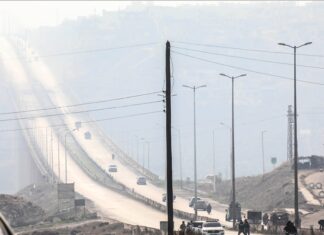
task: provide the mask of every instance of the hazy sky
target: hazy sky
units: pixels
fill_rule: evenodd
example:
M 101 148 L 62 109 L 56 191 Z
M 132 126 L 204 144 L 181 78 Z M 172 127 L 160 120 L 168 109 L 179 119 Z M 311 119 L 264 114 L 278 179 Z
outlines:
M 74 19 L 80 16 L 85 16 L 97 14 L 101 15 L 101 10 L 112 11 L 122 10 L 131 5 L 139 5 L 148 4 L 164 6 L 173 6 L 175 7 L 180 5 L 211 4 L 216 5 L 220 3 L 207 1 L 202 2 L 166 1 L 157 1 L 159 2 L 152 1 L 148 2 L 140 1 L 43 1 L 45 2 L 37 1 L 4 1 L 0 2 L 1 24 L 2 28 L 6 24 L 8 24 L 8 19 L 17 23 L 22 27 L 33 28 L 46 25 L 50 25 L 53 26 L 61 23 L 66 19 Z
M 0 12 L 1 16 L 0 20 L 2 29 L 8 26 L 8 22 L 14 23 L 22 27 L 31 28 L 36 28 L 40 26 L 49 25 L 53 26 L 61 23 L 67 19 L 74 19 L 80 16 L 87 16 L 96 14 L 100 15 L 102 10 L 111 11 L 124 10 L 127 6 L 134 5 L 140 6 L 143 5 L 147 5 L 170 6 L 175 7 L 183 5 L 217 5 L 221 3 L 221 1 L 43 1 L 45 2 L 37 1 L 0 1 Z M 234 4 L 250 4 L 250 1 L 239 1 L 237 2 L 230 2 Z M 297 5 L 304 5 L 311 2 L 300 1 L 295 4 Z

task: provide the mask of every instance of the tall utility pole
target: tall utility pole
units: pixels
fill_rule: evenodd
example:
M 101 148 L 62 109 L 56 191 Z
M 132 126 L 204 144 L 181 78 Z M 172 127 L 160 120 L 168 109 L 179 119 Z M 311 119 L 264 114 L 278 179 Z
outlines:
M 46 136 L 45 140 L 46 144 L 46 158 L 48 166 L 50 165 L 49 162 L 48 147 L 48 130 L 47 132 L 48 128 L 47 130 L 48 127 L 46 127 Z
M 294 152 L 293 148 L 294 124 L 294 115 L 292 109 L 292 105 L 289 105 L 288 108 L 287 117 L 288 121 L 287 134 L 287 159 L 291 164 L 293 161 Z
M 65 182 L 67 185 L 67 153 L 66 149 L 67 147 L 66 142 L 67 134 L 73 134 L 71 133 L 79 129 L 76 128 L 74 129 L 70 130 L 72 131 L 69 130 L 65 132 L 64 137 L 64 148 L 65 164 Z
M 52 182 L 54 185 L 54 164 L 53 157 L 54 159 L 53 150 L 53 131 L 51 127 L 51 161 L 52 175 Z
M 195 203 L 197 200 L 197 168 L 196 145 L 196 90 L 200 88 L 206 87 L 206 85 L 194 86 L 193 86 L 184 85 L 182 86 L 187 88 L 192 89 L 193 93 L 193 97 L 194 119 L 194 191 Z M 197 210 L 195 206 L 194 205 L 195 216 L 195 220 L 197 220 Z
M 232 162 L 231 160 L 232 166 L 232 205 L 233 211 L 232 209 L 233 215 L 233 228 L 235 228 L 236 218 L 236 201 L 235 182 L 235 153 L 234 130 L 234 80 L 237 78 L 241 77 L 246 76 L 246 74 L 242 74 L 238 76 L 235 77 L 226 75 L 226 74 L 221 73 L 220 75 L 223 76 L 230 78 L 232 82 L 232 125 L 231 129 L 232 133 L 231 140 L 232 138 Z
M 166 97 L 166 154 L 167 176 L 167 201 L 168 223 L 168 235 L 173 235 L 174 228 L 173 213 L 173 190 L 172 167 L 172 134 L 171 129 L 172 125 L 171 120 L 171 82 L 170 59 L 170 43 L 168 40 L 166 43 L 166 89 L 165 93 Z
M 294 182 L 295 186 L 294 191 L 295 203 L 295 226 L 300 228 L 299 219 L 298 196 L 298 152 L 297 131 L 297 95 L 296 66 L 296 50 L 301 47 L 312 44 L 312 42 L 308 42 L 298 46 L 291 46 L 284 43 L 278 43 L 278 45 L 285 46 L 292 48 L 294 51 Z
M 265 169 L 265 165 L 264 150 L 264 134 L 266 131 L 267 130 L 263 130 L 262 132 L 261 130 L 261 136 L 262 152 L 262 164 L 263 174 L 262 179 L 264 179 Z
M 147 152 L 148 156 L 147 154 L 147 169 L 150 170 L 150 142 L 149 141 L 145 142 L 147 143 L 147 147 L 148 147 Z

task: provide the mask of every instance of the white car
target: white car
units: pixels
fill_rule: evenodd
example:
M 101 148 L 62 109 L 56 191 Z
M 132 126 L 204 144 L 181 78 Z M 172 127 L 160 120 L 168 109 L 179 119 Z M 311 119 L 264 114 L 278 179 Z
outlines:
M 202 224 L 202 234 L 205 235 L 224 235 L 224 227 L 217 221 L 208 221 Z

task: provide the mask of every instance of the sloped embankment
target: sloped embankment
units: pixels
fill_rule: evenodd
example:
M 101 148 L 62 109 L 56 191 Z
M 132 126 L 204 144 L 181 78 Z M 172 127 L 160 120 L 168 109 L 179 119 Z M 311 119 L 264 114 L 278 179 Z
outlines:
M 294 194 L 293 171 L 288 163 L 284 163 L 270 172 L 265 174 L 264 177 L 262 175 L 236 178 L 236 197 L 238 202 L 240 202 L 242 207 L 259 210 L 271 210 L 275 208 L 290 208 L 294 207 Z M 216 185 L 217 190 L 213 197 L 219 201 L 228 204 L 231 197 L 231 180 L 227 180 L 221 182 Z M 300 204 L 304 204 L 306 202 L 300 193 L 299 195 L 299 200 Z
M 0 211 L 10 224 L 13 227 L 25 226 L 35 224 L 44 219 L 45 215 L 45 214 L 44 210 L 40 207 L 32 203 L 27 201 L 21 197 L 8 195 L 4 194 L 0 194 Z

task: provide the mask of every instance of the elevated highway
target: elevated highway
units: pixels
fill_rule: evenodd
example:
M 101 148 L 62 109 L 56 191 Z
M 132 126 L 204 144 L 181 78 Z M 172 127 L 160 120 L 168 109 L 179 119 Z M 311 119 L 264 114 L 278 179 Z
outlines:
M 126 223 L 143 225 L 158 228 L 159 226 L 159 221 L 166 220 L 166 214 L 133 198 L 128 197 L 117 191 L 104 186 L 85 173 L 84 170 L 73 157 L 71 149 L 67 148 L 67 161 L 68 169 L 67 174 L 68 182 L 75 182 L 76 191 L 93 200 L 102 213 L 110 217 Z M 58 120 L 63 120 L 82 150 L 85 154 L 84 158 L 90 158 L 102 170 L 106 170 L 109 164 L 114 164 L 118 165 L 118 172 L 113 174 L 114 180 L 144 197 L 149 198 L 158 204 L 162 204 L 162 195 L 165 191 L 149 182 L 147 186 L 141 186 L 137 185 L 136 180 L 137 176 L 141 175 L 143 169 L 136 169 L 125 162 L 125 156 L 121 156 L 121 151 L 117 152 L 116 147 L 112 149 L 108 139 L 94 124 L 88 123 L 82 123 L 82 132 L 72 131 L 75 127 L 74 125 L 76 121 L 83 121 L 81 115 L 62 115 Z M 37 83 L 45 90 L 52 105 L 61 106 L 70 104 L 68 97 L 61 90 L 59 85 L 47 66 L 41 60 L 34 63 L 28 63 L 15 58 L 14 60 L 4 60 L 4 68 L 7 72 L 15 94 L 18 97 L 16 101 L 18 111 L 19 110 L 38 107 L 44 107 L 44 102 L 34 93 L 29 93 L 34 89 L 31 84 Z M 35 162 L 45 178 L 51 179 L 57 181 L 63 178 L 64 161 L 58 157 L 52 157 L 58 155 L 59 148 L 64 153 L 64 147 L 62 135 L 60 135 L 57 129 L 53 127 L 53 122 L 52 118 L 41 117 L 30 120 L 28 119 L 20 122 L 22 127 L 27 129 L 24 131 L 26 139 L 29 139 L 31 151 L 34 151 Z M 30 142 L 32 130 L 28 129 L 33 126 L 36 127 L 47 127 L 46 131 L 53 133 L 53 141 L 58 143 L 58 148 L 51 149 L 52 156 L 49 160 L 47 150 L 40 144 L 43 142 Z M 174 204 L 174 209 L 187 213 L 193 213 L 193 209 L 189 207 L 187 198 L 177 197 Z M 15 49 L 9 41 L 2 39 L 2 51 L 5 51 L 6 56 L 17 58 L 17 54 Z M 220 219 L 224 224 L 225 212 L 213 211 L 209 217 Z M 85 140 L 83 134 L 85 131 L 89 131 L 93 134 L 91 140 Z M 177 228 L 180 223 L 180 218 L 175 218 L 175 227 Z M 150 177 L 154 178 L 154 174 L 147 171 L 143 172 Z M 202 216 L 207 216 L 207 212 L 198 212 Z M 116 154 L 117 158 L 113 161 L 111 155 Z M 69 111 L 65 109 L 56 111 L 64 112 Z

